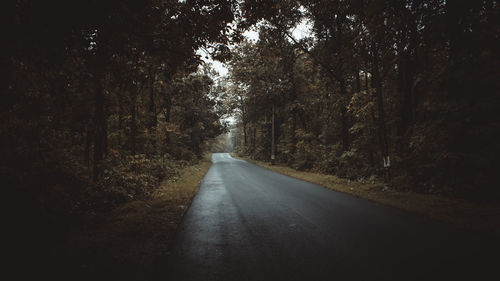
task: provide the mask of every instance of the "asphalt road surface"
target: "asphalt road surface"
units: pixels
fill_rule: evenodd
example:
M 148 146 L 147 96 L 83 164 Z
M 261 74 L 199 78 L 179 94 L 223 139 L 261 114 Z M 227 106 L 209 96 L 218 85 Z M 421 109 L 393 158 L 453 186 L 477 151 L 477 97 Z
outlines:
M 213 164 L 201 184 L 200 188 L 183 220 L 172 251 L 156 267 L 155 280 L 499 280 L 496 267 L 500 266 L 498 248 L 492 241 L 492 237 L 464 232 L 449 226 L 398 210 L 275 173 L 242 160 L 235 159 L 226 153 L 219 153 L 212 156 Z

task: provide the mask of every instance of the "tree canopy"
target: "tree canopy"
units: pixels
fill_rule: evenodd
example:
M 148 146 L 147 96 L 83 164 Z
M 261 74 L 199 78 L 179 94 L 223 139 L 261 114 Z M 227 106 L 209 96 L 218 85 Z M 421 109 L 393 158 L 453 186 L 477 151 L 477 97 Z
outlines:
M 498 54 L 495 50 L 499 47 L 498 4 L 494 1 L 470 1 L 466 3 L 451 1 L 336 1 L 247 1 L 243 7 L 243 25 L 260 25 L 258 42 L 245 42 L 235 49 L 231 63 L 231 80 L 241 91 L 239 125 L 242 136 L 238 139 L 240 152 L 261 159 L 269 159 L 271 152 L 270 133 L 271 105 L 276 105 L 276 149 L 279 161 L 301 169 L 313 169 L 350 178 L 368 177 L 382 174 L 396 188 L 410 189 L 422 192 L 437 192 L 462 196 L 471 196 L 498 193 L 493 183 L 495 179 L 493 168 L 499 154 L 497 138 L 499 120 L 496 111 L 499 105 Z M 309 21 L 313 33 L 307 38 L 294 38 L 291 29 L 305 19 Z

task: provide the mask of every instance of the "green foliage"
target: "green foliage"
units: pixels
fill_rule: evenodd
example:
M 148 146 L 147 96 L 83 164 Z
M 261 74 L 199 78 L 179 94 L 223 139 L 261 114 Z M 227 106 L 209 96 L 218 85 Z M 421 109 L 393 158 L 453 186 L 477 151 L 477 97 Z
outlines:
M 225 108 L 216 106 L 220 99 L 208 67 L 199 68 L 201 62 L 196 52 L 203 47 L 222 60 L 227 58 L 226 44 L 231 40 L 228 24 L 234 20 L 235 1 L 132 1 L 20 1 L 8 0 L 1 3 L 3 44 L 0 54 L 0 92 L 2 96 L 0 130 L 0 173 L 10 200 L 16 209 L 25 209 L 27 213 L 39 213 L 39 219 L 26 216 L 26 225 L 31 225 L 32 220 L 69 226 L 70 217 L 77 222 L 77 217 L 111 209 L 127 201 L 147 198 L 164 178 L 176 177 L 176 171 L 183 166 L 197 161 L 206 150 L 209 141 L 225 131 L 226 126 L 220 119 L 225 113 Z M 57 232 L 61 229 L 49 225 L 44 230 Z
M 295 151 L 294 156 L 295 162 L 292 166 L 298 170 L 305 170 L 311 169 L 318 159 L 318 150 L 316 149 L 318 144 L 315 137 L 311 134 L 299 129 L 296 132 L 297 142 L 295 146 Z
M 396 188 L 467 197 L 498 198 L 498 191 L 495 187 L 495 164 L 500 154 L 497 144 L 500 120 L 496 112 L 499 107 L 498 56 L 499 37 L 495 28 L 499 6 L 493 1 L 472 1 L 465 3 L 449 1 L 405 1 L 397 3 L 383 0 L 371 1 L 303 1 L 268 3 L 254 2 L 243 5 L 245 18 L 241 26 L 256 24 L 259 28 L 259 40 L 253 43 L 244 41 L 236 47 L 231 62 L 231 79 L 241 98 L 237 105 L 240 135 L 237 150 L 263 160 L 269 160 L 271 143 L 268 125 L 271 119 L 271 107 L 275 106 L 277 161 L 299 169 L 313 169 L 349 178 L 382 176 Z M 314 37 L 299 39 L 293 38 L 292 29 L 303 20 L 310 21 Z M 383 166 L 383 160 L 391 159 L 390 174 Z

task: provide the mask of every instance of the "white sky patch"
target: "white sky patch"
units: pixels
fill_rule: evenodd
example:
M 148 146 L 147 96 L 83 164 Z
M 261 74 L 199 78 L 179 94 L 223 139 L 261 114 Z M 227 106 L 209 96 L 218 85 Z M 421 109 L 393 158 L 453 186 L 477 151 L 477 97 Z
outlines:
M 292 29 L 292 36 L 297 40 L 312 36 L 312 24 L 309 20 L 305 19 L 304 19 Z M 247 39 L 248 40 L 252 42 L 256 42 L 258 39 L 258 33 L 257 28 L 253 27 L 252 29 L 244 32 L 243 34 Z
M 212 59 L 209 53 L 208 53 L 203 49 L 198 49 L 196 53 L 201 56 L 201 60 L 208 64 L 210 64 L 213 69 L 219 73 L 219 76 L 227 76 L 228 72 L 228 68 L 222 63 L 216 60 Z
M 222 63 L 218 61 L 213 61 L 212 59 L 213 68 L 218 72 L 220 76 L 226 76 L 228 73 L 228 68 Z
M 226 65 L 218 61 L 212 59 L 210 55 L 204 49 L 198 49 L 197 54 L 201 56 L 201 58 L 204 62 L 209 63 L 212 67 L 214 69 L 219 73 L 219 77 L 224 77 L 228 75 L 228 69 Z M 307 37 L 313 37 L 312 27 L 312 23 L 307 19 L 303 19 L 296 27 L 292 29 L 292 35 L 297 41 Z M 254 27 L 249 30 L 244 32 L 243 36 L 247 38 L 248 41 L 255 43 L 258 39 L 258 31 L 256 27 Z
M 258 39 L 258 32 L 254 29 L 246 31 L 242 34 L 247 38 L 248 41 L 252 42 L 256 42 Z
M 311 24 L 310 20 L 304 19 L 293 29 L 292 34 L 292 36 L 297 40 L 303 39 L 304 38 L 313 36 L 312 26 L 312 22 Z

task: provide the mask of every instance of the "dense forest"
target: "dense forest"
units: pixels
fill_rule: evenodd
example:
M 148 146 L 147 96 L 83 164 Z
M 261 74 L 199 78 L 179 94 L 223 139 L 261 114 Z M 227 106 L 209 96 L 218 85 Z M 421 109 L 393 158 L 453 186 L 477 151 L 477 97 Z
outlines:
M 174 177 L 179 169 L 196 162 L 208 149 L 209 141 L 225 131 L 227 126 L 221 118 L 227 113 L 220 97 L 217 83 L 209 65 L 203 64 L 197 52 L 200 48 L 210 49 L 213 56 L 223 58 L 227 52 L 226 45 L 230 39 L 228 26 L 234 19 L 234 3 L 230 1 L 141 1 L 64 1 L 60 0 L 38 1 L 10 0 L 1 2 L 2 30 L 0 88 L 2 98 L 1 107 L 1 153 L 0 172 L 8 210 L 12 213 L 6 227 L 9 239 L 20 242 L 12 252 L 12 259 L 22 264 L 35 264 L 47 259 L 46 249 L 36 250 L 62 240 L 70 227 L 81 224 L 80 218 L 110 210 L 126 202 L 139 199 L 147 199 L 163 179 Z
M 500 120 L 497 112 L 500 104 L 499 39 L 499 9 L 497 1 L 282 1 L 281 5 L 270 4 L 259 11 L 261 3 L 248 3 L 246 9 L 259 12 L 247 16 L 248 24 L 257 24 L 259 37 L 257 41 L 245 41 L 233 50 L 230 77 L 233 103 L 237 109 L 238 122 L 233 138 L 241 154 L 264 160 L 274 160 L 301 170 L 313 170 L 354 179 L 382 176 L 393 188 L 466 197 L 470 199 L 499 199 L 494 167 L 499 155 L 498 137 Z M 307 21 L 313 29 L 310 36 L 298 39 L 293 36 L 292 29 L 302 21 Z
M 87 204 L 102 204 L 94 207 L 108 208 L 134 197 L 147 196 L 158 182 L 173 170 L 172 163 L 183 165 L 201 156 L 206 148 L 206 141 L 224 132 L 226 126 L 220 118 L 226 113 L 209 65 L 202 65 L 196 52 L 200 47 L 221 46 L 229 40 L 226 25 L 233 20 L 232 3 L 224 1 L 212 1 L 206 8 L 203 1 L 105 1 L 4 1 L 1 6 L 6 21 L 1 56 L 2 123 L 1 127 L 2 143 L 1 171 L 5 186 L 19 195 L 37 199 L 41 209 L 64 208 L 78 208 L 82 197 L 92 197 L 93 193 L 114 195 L 99 202 L 88 200 Z M 71 198 L 62 198 L 57 194 L 69 187 Z
M 108 211 L 133 200 L 149 198 L 162 180 L 178 176 L 179 169 L 197 163 L 215 142 L 229 132 L 236 154 L 354 180 L 377 178 L 385 181 L 390 188 L 480 200 L 498 201 L 500 192 L 497 187 L 496 162 L 500 155 L 499 139 L 500 127 L 500 19 L 498 1 L 390 0 L 284 0 L 280 1 L 202 0 L 72 0 L 6 0 L 1 3 L 0 91 L 2 99 L 0 106 L 0 172 L 6 206 L 14 215 L 8 232 L 14 237 L 28 241 L 19 259 L 40 241 L 57 241 L 81 218 Z M 227 64 L 229 75 L 220 78 L 204 56 Z M 305 22 L 311 33 L 301 38 L 294 37 L 293 30 Z M 244 35 L 250 29 L 258 30 L 258 40 L 251 40 Z M 32 240 L 32 233 L 38 233 L 40 239 Z

